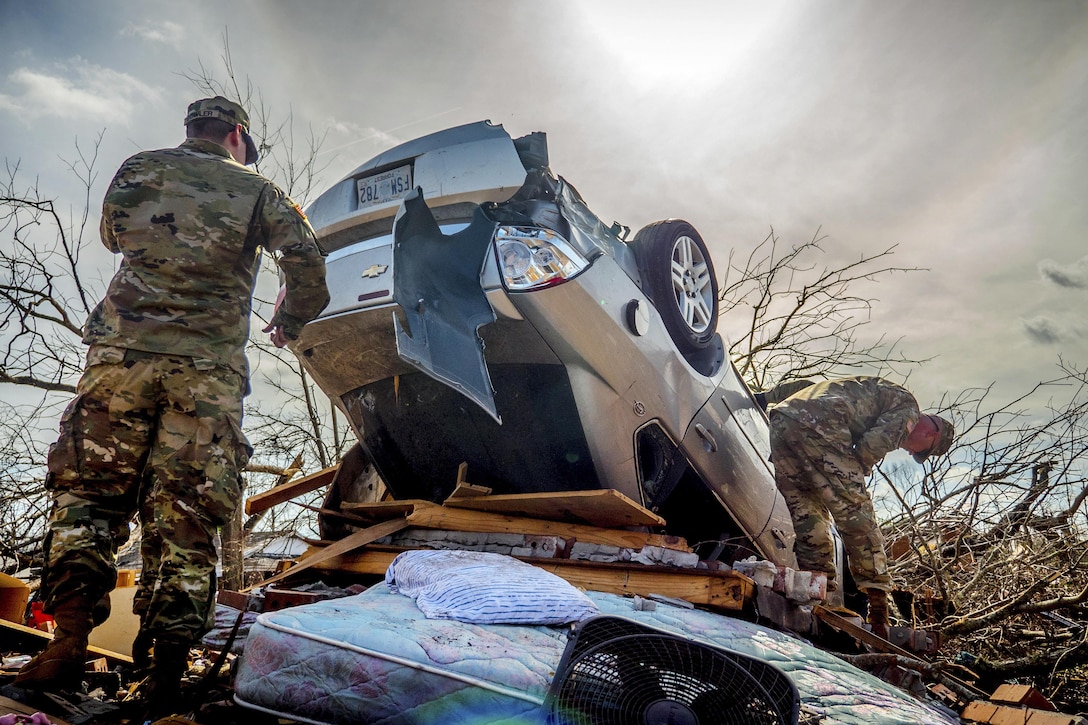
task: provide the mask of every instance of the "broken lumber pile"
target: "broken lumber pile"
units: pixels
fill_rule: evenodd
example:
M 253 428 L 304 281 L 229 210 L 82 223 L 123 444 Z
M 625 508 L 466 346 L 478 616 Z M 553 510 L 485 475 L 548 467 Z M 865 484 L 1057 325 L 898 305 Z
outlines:
M 419 500 L 398 500 L 340 505 L 342 514 L 360 529 L 341 540 L 315 545 L 291 567 L 262 582 L 262 586 L 312 570 L 326 574 L 351 573 L 380 578 L 398 553 L 417 548 L 453 548 L 504 553 L 550 571 L 580 588 L 617 594 L 668 597 L 720 610 L 741 610 L 754 594 L 754 580 L 734 571 L 707 568 L 682 538 L 646 532 L 647 528 L 664 526 L 664 519 L 614 490 L 498 495 L 464 481 L 466 466 L 462 463 L 454 492 L 441 504 Z M 296 495 L 332 480 L 330 474 L 321 471 L 290 489 Z M 247 501 L 247 512 L 286 501 L 284 490 L 268 493 L 262 501 Z

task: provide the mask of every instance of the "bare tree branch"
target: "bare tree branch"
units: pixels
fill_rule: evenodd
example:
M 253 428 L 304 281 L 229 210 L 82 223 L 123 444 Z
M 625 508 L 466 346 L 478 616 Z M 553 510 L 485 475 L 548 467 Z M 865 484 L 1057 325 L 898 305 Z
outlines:
M 819 266 L 819 258 L 825 254 L 819 229 L 810 241 L 784 249 L 773 229 L 742 263 L 731 252 L 719 294 L 722 317 L 744 315 L 748 321 L 742 334 L 730 343 L 729 354 L 749 386 L 757 390 L 770 388 L 771 383 L 865 368 L 894 368 L 918 363 L 896 352 L 899 340 L 889 341 L 882 335 L 873 343 L 861 342 L 857 332 L 869 322 L 873 299 L 852 292 L 861 281 L 874 281 L 895 273 L 919 270 L 886 264 L 896 247 L 837 266 Z

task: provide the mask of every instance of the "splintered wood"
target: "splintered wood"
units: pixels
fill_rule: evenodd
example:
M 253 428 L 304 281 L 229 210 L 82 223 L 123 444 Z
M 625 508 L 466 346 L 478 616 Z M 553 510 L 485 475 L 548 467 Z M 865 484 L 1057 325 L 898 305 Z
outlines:
M 466 465 L 461 464 L 453 493 L 440 505 L 423 499 L 342 504 L 340 510 L 366 527 L 341 540 L 313 546 L 296 564 L 261 584 L 282 580 L 310 569 L 327 574 L 350 573 L 381 577 L 399 552 L 421 548 L 465 549 L 505 553 L 545 569 L 581 588 L 624 595 L 660 595 L 720 609 L 739 610 L 754 594 L 754 581 L 738 572 L 700 569 L 698 558 L 683 538 L 652 533 L 644 529 L 664 526 L 664 519 L 615 490 L 491 495 L 489 489 L 466 482 Z M 327 469 L 297 483 L 293 490 L 283 486 L 273 495 L 271 491 L 256 508 L 263 508 L 268 501 L 283 502 L 290 489 L 299 494 L 313 490 L 312 483 L 330 481 L 335 473 Z

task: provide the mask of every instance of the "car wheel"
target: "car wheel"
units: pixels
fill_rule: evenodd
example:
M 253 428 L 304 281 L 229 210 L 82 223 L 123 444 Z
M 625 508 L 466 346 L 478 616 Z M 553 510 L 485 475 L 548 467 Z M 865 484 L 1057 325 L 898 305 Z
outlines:
M 710 254 L 701 236 L 690 223 L 680 220 L 666 220 L 648 225 L 638 232 L 633 240 L 645 291 L 654 303 L 674 343 L 683 354 L 704 350 L 715 337 L 718 309 L 718 287 Z

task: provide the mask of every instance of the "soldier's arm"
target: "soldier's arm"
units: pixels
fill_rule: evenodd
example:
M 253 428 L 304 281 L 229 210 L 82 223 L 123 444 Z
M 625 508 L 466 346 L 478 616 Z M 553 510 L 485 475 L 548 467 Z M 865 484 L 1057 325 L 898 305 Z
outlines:
M 277 188 L 270 186 L 261 213 L 267 249 L 275 254 L 284 279 L 285 294 L 269 324 L 272 328 L 279 327 L 289 339 L 297 338 L 303 326 L 319 314 L 328 303 L 330 298 L 325 278 L 325 260 L 318 247 L 313 230 L 300 208 Z
M 131 159 L 119 168 L 111 182 L 103 199 L 102 212 L 100 224 L 100 238 L 104 246 L 115 255 L 120 252 L 115 225 L 115 220 L 124 214 L 122 209 L 118 207 L 118 202 L 122 201 L 121 185 L 125 183 L 125 178 L 131 163 Z
M 113 253 L 119 253 L 120 249 L 117 240 L 116 235 L 114 231 L 111 212 L 108 206 L 104 204 L 100 224 L 100 238 L 104 246 Z
M 882 410 L 876 421 L 861 437 L 855 446 L 856 457 L 868 471 L 889 452 L 898 449 L 920 417 L 919 407 L 913 396 L 904 389 L 896 387 L 882 391 Z

